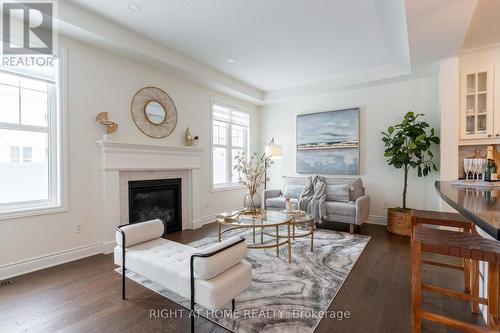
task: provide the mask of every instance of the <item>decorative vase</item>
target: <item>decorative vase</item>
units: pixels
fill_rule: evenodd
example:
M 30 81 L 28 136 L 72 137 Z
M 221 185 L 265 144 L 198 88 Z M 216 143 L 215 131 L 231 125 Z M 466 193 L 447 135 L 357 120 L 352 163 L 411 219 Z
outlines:
M 244 207 L 246 212 L 252 213 L 256 213 L 258 212 L 260 207 L 261 207 L 261 202 L 259 194 L 256 192 L 251 193 L 248 190 L 244 197 Z
M 394 234 L 405 236 L 410 236 L 411 226 L 411 216 L 412 214 L 410 209 L 406 212 L 398 211 L 400 210 L 389 208 L 387 216 L 387 231 Z

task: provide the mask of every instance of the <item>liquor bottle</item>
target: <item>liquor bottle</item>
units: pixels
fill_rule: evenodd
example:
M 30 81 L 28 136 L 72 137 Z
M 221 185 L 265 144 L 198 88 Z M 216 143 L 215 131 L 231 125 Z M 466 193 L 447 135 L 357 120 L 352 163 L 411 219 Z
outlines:
M 491 180 L 491 172 L 492 166 L 490 160 L 488 159 L 487 167 L 486 168 L 484 172 L 484 181 L 490 182 Z
M 487 166 L 485 173 L 485 180 L 488 181 L 496 181 L 497 179 L 497 170 L 496 165 L 494 159 L 494 146 L 488 146 L 487 151 L 487 157 L 488 161 Z

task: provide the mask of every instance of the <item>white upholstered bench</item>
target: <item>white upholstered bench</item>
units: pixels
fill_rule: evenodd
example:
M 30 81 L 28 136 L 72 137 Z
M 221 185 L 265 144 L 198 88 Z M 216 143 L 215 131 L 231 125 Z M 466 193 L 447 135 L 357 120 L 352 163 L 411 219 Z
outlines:
M 250 287 L 252 278 L 251 273 L 251 265 L 244 260 L 247 248 L 243 238 L 233 237 L 202 249 L 198 249 L 162 238 L 166 226 L 160 219 L 132 224 L 122 225 L 117 228 L 116 237 L 117 245 L 114 250 L 114 258 L 115 264 L 122 267 L 122 298 L 125 299 L 125 269 L 134 272 L 181 296 L 191 300 L 191 309 L 194 309 L 194 303 L 198 304 L 208 309 L 217 309 L 232 301 L 232 308 L 234 312 L 234 298 Z

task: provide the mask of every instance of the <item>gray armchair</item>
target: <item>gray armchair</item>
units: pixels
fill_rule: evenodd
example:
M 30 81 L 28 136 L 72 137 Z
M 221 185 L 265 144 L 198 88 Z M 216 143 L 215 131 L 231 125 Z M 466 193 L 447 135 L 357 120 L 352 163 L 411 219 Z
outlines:
M 326 178 L 327 188 L 327 197 L 325 203 L 326 213 L 326 218 L 320 223 L 318 223 L 318 227 L 327 227 L 329 223 L 334 222 L 350 223 L 350 231 L 353 232 L 354 226 L 363 224 L 369 216 L 370 202 L 370 197 L 366 194 L 360 178 Z M 285 209 L 285 198 L 288 194 L 292 203 L 297 203 L 306 181 L 306 177 L 282 177 L 282 189 L 273 189 L 265 190 L 263 194 L 263 206 L 267 209 Z M 336 197 L 335 185 L 345 185 L 349 185 L 349 190 L 348 197 Z M 330 187 L 333 190 L 329 191 Z

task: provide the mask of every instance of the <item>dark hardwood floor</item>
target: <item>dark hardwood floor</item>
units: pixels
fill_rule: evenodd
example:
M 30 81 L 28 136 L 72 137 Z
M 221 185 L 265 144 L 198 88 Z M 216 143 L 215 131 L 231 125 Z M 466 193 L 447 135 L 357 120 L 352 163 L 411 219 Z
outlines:
M 189 319 L 184 311 L 182 318 L 150 319 L 150 310 L 171 310 L 170 317 L 177 313 L 178 305 L 127 279 L 127 301 L 121 300 L 120 276 L 114 272 L 113 255 L 97 255 L 91 257 L 10 279 L 11 283 L 0 288 L 0 332 L 169 332 L 189 332 Z M 388 234 L 382 226 L 364 224 L 360 229 L 360 233 L 372 236 L 371 240 L 329 308 L 336 311 L 348 311 L 352 314 L 348 320 L 323 319 L 315 331 L 319 333 L 342 332 L 410 332 L 409 249 L 408 238 Z M 424 292 L 424 308 L 471 322 L 482 323 L 482 318 L 471 313 L 466 302 L 446 298 Z M 460 290 L 463 286 L 460 272 L 434 267 L 424 267 L 424 280 L 435 284 Z M 212 224 L 196 230 L 171 234 L 170 239 L 185 243 L 198 239 L 215 232 L 216 226 Z M 196 332 L 229 332 L 202 318 L 196 320 Z M 423 332 L 455 332 L 454 330 L 424 321 Z M 345 231 L 344 225 L 335 228 Z

